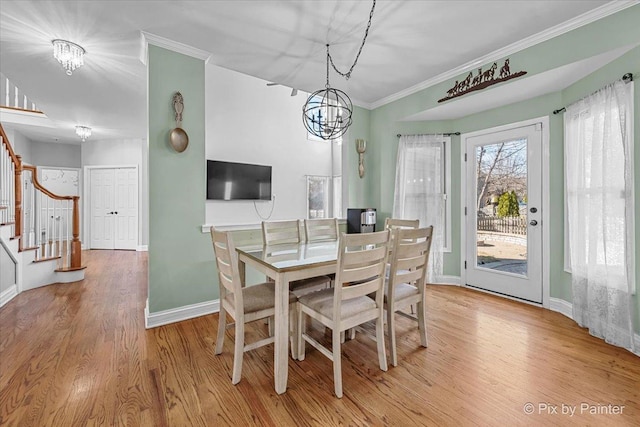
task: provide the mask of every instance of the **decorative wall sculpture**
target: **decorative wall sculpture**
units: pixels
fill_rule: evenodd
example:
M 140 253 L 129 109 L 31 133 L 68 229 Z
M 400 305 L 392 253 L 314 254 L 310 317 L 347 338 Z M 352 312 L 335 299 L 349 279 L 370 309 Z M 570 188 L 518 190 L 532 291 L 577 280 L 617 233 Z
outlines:
M 490 68 L 483 72 L 482 67 L 478 68 L 477 73 L 470 72 L 464 80 L 455 82 L 454 86 L 447 90 L 447 96 L 437 101 L 442 102 L 467 94 L 467 93 L 486 88 L 492 85 L 525 75 L 527 71 L 522 71 L 511 73 L 509 62 L 509 58 L 507 58 L 502 66 L 498 71 L 498 66 L 495 61 Z

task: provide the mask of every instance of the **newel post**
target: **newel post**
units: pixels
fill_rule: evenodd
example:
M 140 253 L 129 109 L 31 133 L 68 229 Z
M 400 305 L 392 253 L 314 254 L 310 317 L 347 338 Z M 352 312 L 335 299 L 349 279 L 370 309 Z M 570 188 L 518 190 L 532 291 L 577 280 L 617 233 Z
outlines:
M 73 196 L 73 217 L 72 215 L 73 239 L 71 245 L 71 268 L 80 268 L 82 263 L 81 256 L 81 243 L 79 239 L 80 225 L 79 206 L 78 204 L 79 200 L 79 196 Z
M 15 190 L 15 207 L 14 230 L 14 235 L 19 238 L 18 241 L 18 250 L 22 251 L 23 246 L 22 235 L 22 166 L 21 155 L 16 156 L 17 161 L 15 168 L 15 180 L 14 184 Z

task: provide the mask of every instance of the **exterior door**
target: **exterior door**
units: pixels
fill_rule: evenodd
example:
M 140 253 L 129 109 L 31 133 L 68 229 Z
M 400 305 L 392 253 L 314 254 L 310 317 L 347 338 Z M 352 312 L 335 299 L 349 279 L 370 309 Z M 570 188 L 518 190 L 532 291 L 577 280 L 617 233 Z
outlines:
M 466 285 L 538 303 L 542 303 L 542 136 L 542 123 L 465 138 L 466 178 L 466 207 L 465 226 L 466 230 L 465 267 Z
M 106 168 L 92 169 L 90 177 L 91 193 L 91 249 L 123 249 L 136 250 L 138 238 L 138 182 L 137 169 L 132 167 Z

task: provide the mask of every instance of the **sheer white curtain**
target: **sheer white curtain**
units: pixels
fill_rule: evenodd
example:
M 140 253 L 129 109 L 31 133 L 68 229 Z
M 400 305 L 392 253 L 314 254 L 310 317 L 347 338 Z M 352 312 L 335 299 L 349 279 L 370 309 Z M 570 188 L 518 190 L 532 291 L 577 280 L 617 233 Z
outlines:
M 565 176 L 573 297 L 573 317 L 580 326 L 587 327 L 592 335 L 602 338 L 609 343 L 634 351 L 633 326 L 634 253 L 633 146 L 633 84 L 618 81 L 567 107 L 564 118 L 565 130 Z
M 421 227 L 434 225 L 434 231 L 427 279 L 430 283 L 440 281 L 443 273 L 444 221 L 445 195 L 444 188 L 444 142 L 450 143 L 450 138 L 439 135 L 408 135 L 400 137 L 398 150 L 393 211 L 393 218 L 412 219 L 419 219 Z

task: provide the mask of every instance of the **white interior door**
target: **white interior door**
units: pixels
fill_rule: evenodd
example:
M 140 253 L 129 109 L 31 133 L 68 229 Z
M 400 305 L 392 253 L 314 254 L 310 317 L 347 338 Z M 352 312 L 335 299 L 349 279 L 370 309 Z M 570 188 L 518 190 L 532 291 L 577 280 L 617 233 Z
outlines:
M 116 191 L 115 198 L 115 220 L 116 224 L 115 229 L 115 249 L 128 249 L 135 250 L 137 246 L 138 236 L 138 182 L 137 169 L 133 168 L 122 168 L 115 170 Z
M 532 125 L 465 138 L 466 165 L 465 272 L 466 285 L 542 304 L 542 126 L 539 122 Z
M 91 249 L 123 249 L 136 250 L 138 240 L 138 176 L 136 167 L 125 167 L 121 168 L 100 168 L 92 169 L 90 174 L 91 228 Z
M 91 249 L 115 249 L 114 234 L 115 218 L 113 212 L 115 191 L 114 174 L 114 169 L 91 169 L 90 176 L 91 224 Z

